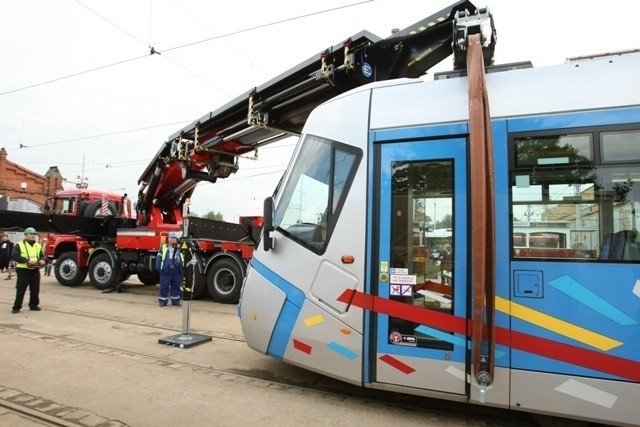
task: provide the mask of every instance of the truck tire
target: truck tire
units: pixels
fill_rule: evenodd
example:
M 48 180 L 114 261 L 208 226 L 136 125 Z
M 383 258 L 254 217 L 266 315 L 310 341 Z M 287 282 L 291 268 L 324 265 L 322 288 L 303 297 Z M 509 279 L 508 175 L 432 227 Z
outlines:
M 57 280 L 61 285 L 73 287 L 80 285 L 85 279 L 87 275 L 87 267 L 79 267 L 77 259 L 77 254 L 74 252 L 64 252 L 57 258 L 54 269 L 54 273 Z
M 122 277 L 116 270 L 112 264 L 112 260 L 109 254 L 103 253 L 95 256 L 91 261 L 89 265 L 89 276 L 91 284 L 98 290 L 102 290 L 114 288 L 120 283 Z
M 143 285 L 150 286 L 155 285 L 159 283 L 159 273 L 155 271 L 151 272 L 152 271 L 145 271 L 137 274 L 137 276 L 140 281 Z
M 84 216 L 84 213 L 88 204 L 88 202 L 84 201 L 82 201 L 78 203 L 78 208 L 76 214 L 76 216 Z
M 95 200 L 88 205 L 85 209 L 83 213 L 84 217 L 99 217 L 103 216 L 101 212 L 102 208 L 102 204 L 101 200 Z M 108 207 L 109 215 L 113 216 L 117 215 L 117 210 L 114 202 L 108 201 Z
M 224 258 L 214 262 L 214 263 L 207 273 L 207 286 L 210 296 L 217 302 L 229 304 L 237 303 L 239 300 L 243 279 L 243 272 L 239 264 L 232 259 Z

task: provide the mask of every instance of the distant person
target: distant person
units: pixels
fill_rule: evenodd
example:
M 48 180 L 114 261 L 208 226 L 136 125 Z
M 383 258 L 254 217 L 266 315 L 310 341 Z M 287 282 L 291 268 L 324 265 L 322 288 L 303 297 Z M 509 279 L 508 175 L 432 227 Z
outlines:
M 0 272 L 9 274 L 5 280 L 11 280 L 11 257 L 12 251 L 14 244 L 9 239 L 9 235 L 5 232 L 0 233 Z
M 45 273 L 43 273 L 47 276 L 50 276 L 52 270 L 53 264 L 52 260 L 48 259 L 47 258 L 45 265 Z
M 167 306 L 170 297 L 172 306 L 181 306 L 181 289 L 184 273 L 184 256 L 177 242 L 179 235 L 177 232 L 170 232 L 167 239 L 167 243 L 163 244 L 159 250 L 156 257 L 156 269 L 160 275 L 160 288 L 158 301 L 160 307 Z
M 8 271 L 8 275 L 6 279 L 4 280 L 11 280 L 13 276 L 15 273 L 15 268 L 16 262 L 12 260 L 10 260 Z
M 443 279 L 443 283 L 447 283 L 451 284 L 451 280 L 453 273 L 453 253 L 452 246 L 448 243 L 444 245 L 444 252 L 441 257 L 440 268 Z
M 45 258 L 44 275 L 46 276 L 50 276 L 52 267 L 52 261 L 50 258 L 46 257 L 46 248 L 48 240 L 49 239 L 45 238 L 41 240 L 41 243 L 42 249 L 45 254 Z
M 121 199 L 119 216 L 126 218 L 130 217 L 129 207 L 130 209 L 129 202 L 130 204 L 127 193 L 124 193 L 124 194 Z
M 142 204 L 144 199 L 144 195 L 141 191 L 138 194 L 137 202 L 135 203 L 136 219 L 139 222 L 144 222 L 145 220 L 145 215 Z
M 12 253 L 12 260 L 16 262 L 16 271 L 17 275 L 16 286 L 16 297 L 12 309 L 12 313 L 17 313 L 21 310 L 23 301 L 27 288 L 30 288 L 29 308 L 33 311 L 40 311 L 39 305 L 40 275 L 39 269 L 45 265 L 44 256 L 40 243 L 36 242 L 36 237 L 37 233 L 34 228 L 30 227 L 24 230 L 25 240 L 15 243 Z

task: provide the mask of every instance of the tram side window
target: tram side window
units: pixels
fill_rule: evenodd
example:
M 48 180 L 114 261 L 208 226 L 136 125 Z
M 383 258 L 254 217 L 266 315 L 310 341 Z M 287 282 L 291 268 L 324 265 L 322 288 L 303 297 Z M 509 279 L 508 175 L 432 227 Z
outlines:
M 640 130 L 626 129 L 536 136 L 519 136 L 512 139 L 511 179 L 512 255 L 515 259 L 565 259 L 610 262 L 640 262 L 640 236 L 638 231 L 640 210 Z
M 308 134 L 301 143 L 300 153 L 296 163 L 278 201 L 273 222 L 282 233 L 315 253 L 323 254 L 329 240 L 341 208 L 361 157 L 361 151 L 333 141 Z

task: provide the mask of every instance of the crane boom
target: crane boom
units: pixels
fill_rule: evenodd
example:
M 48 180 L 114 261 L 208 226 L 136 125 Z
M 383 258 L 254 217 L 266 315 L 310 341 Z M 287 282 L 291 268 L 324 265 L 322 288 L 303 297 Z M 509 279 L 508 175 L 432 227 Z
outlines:
M 162 145 L 138 180 L 140 187 L 138 198 L 138 224 L 151 226 L 162 223 L 180 223 L 184 201 L 191 196 L 198 182 L 215 182 L 220 178 L 227 178 L 238 170 L 238 156 L 254 151 L 261 147 L 290 136 L 299 135 L 308 116 L 315 107 L 339 94 L 370 82 L 403 77 L 419 77 L 452 53 L 456 30 L 452 25 L 457 13 L 477 9 L 469 0 L 460 0 L 448 7 L 384 39 L 365 30 L 315 55 L 264 84 L 249 90 L 218 109 L 207 114 L 171 135 Z M 493 49 L 485 49 L 491 57 Z
M 203 288 L 218 302 L 237 303 L 247 261 L 251 257 L 263 226 L 268 231 L 267 217 L 241 217 L 237 224 L 187 216 L 188 200 L 200 181 L 212 182 L 229 177 L 238 170 L 238 158 L 283 138 L 300 134 L 312 110 L 335 96 L 371 82 L 404 77 L 417 78 L 454 52 L 454 69 L 463 70 L 466 65 L 465 44 L 468 34 L 481 34 L 483 63 L 492 64 L 495 33 L 492 19 L 486 10 L 477 11 L 469 0 L 459 0 L 452 5 L 384 39 L 363 31 L 315 55 L 262 85 L 251 89 L 219 108 L 205 115 L 171 135 L 161 146 L 138 180 L 139 189 L 135 220 L 113 214 L 90 218 L 86 208 L 84 214 L 28 214 L 20 212 L 0 212 L 0 228 L 15 229 L 37 226 L 40 232 L 50 231 L 64 236 L 55 247 L 51 258 L 56 260 L 56 277 L 63 285 L 76 286 L 88 275 L 93 286 L 100 290 L 113 289 L 134 272 L 145 285 L 157 283 L 158 273 L 154 268 L 154 258 L 169 232 L 182 230 L 198 258 L 198 268 L 189 273 L 195 294 L 202 295 Z M 221 279 L 220 271 L 232 274 L 233 280 Z

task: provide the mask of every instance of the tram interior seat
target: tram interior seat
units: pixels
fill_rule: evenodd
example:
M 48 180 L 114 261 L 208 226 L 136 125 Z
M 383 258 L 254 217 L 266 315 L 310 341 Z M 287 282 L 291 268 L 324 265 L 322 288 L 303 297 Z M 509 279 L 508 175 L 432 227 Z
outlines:
M 640 242 L 638 232 L 634 230 L 622 230 L 615 233 L 609 233 L 605 234 L 600 250 L 599 259 L 601 260 L 620 261 L 636 261 L 640 260 Z
M 603 237 L 602 244 L 601 242 L 598 258 L 600 260 L 608 260 L 611 250 L 611 246 L 613 238 L 614 233 L 606 233 Z

